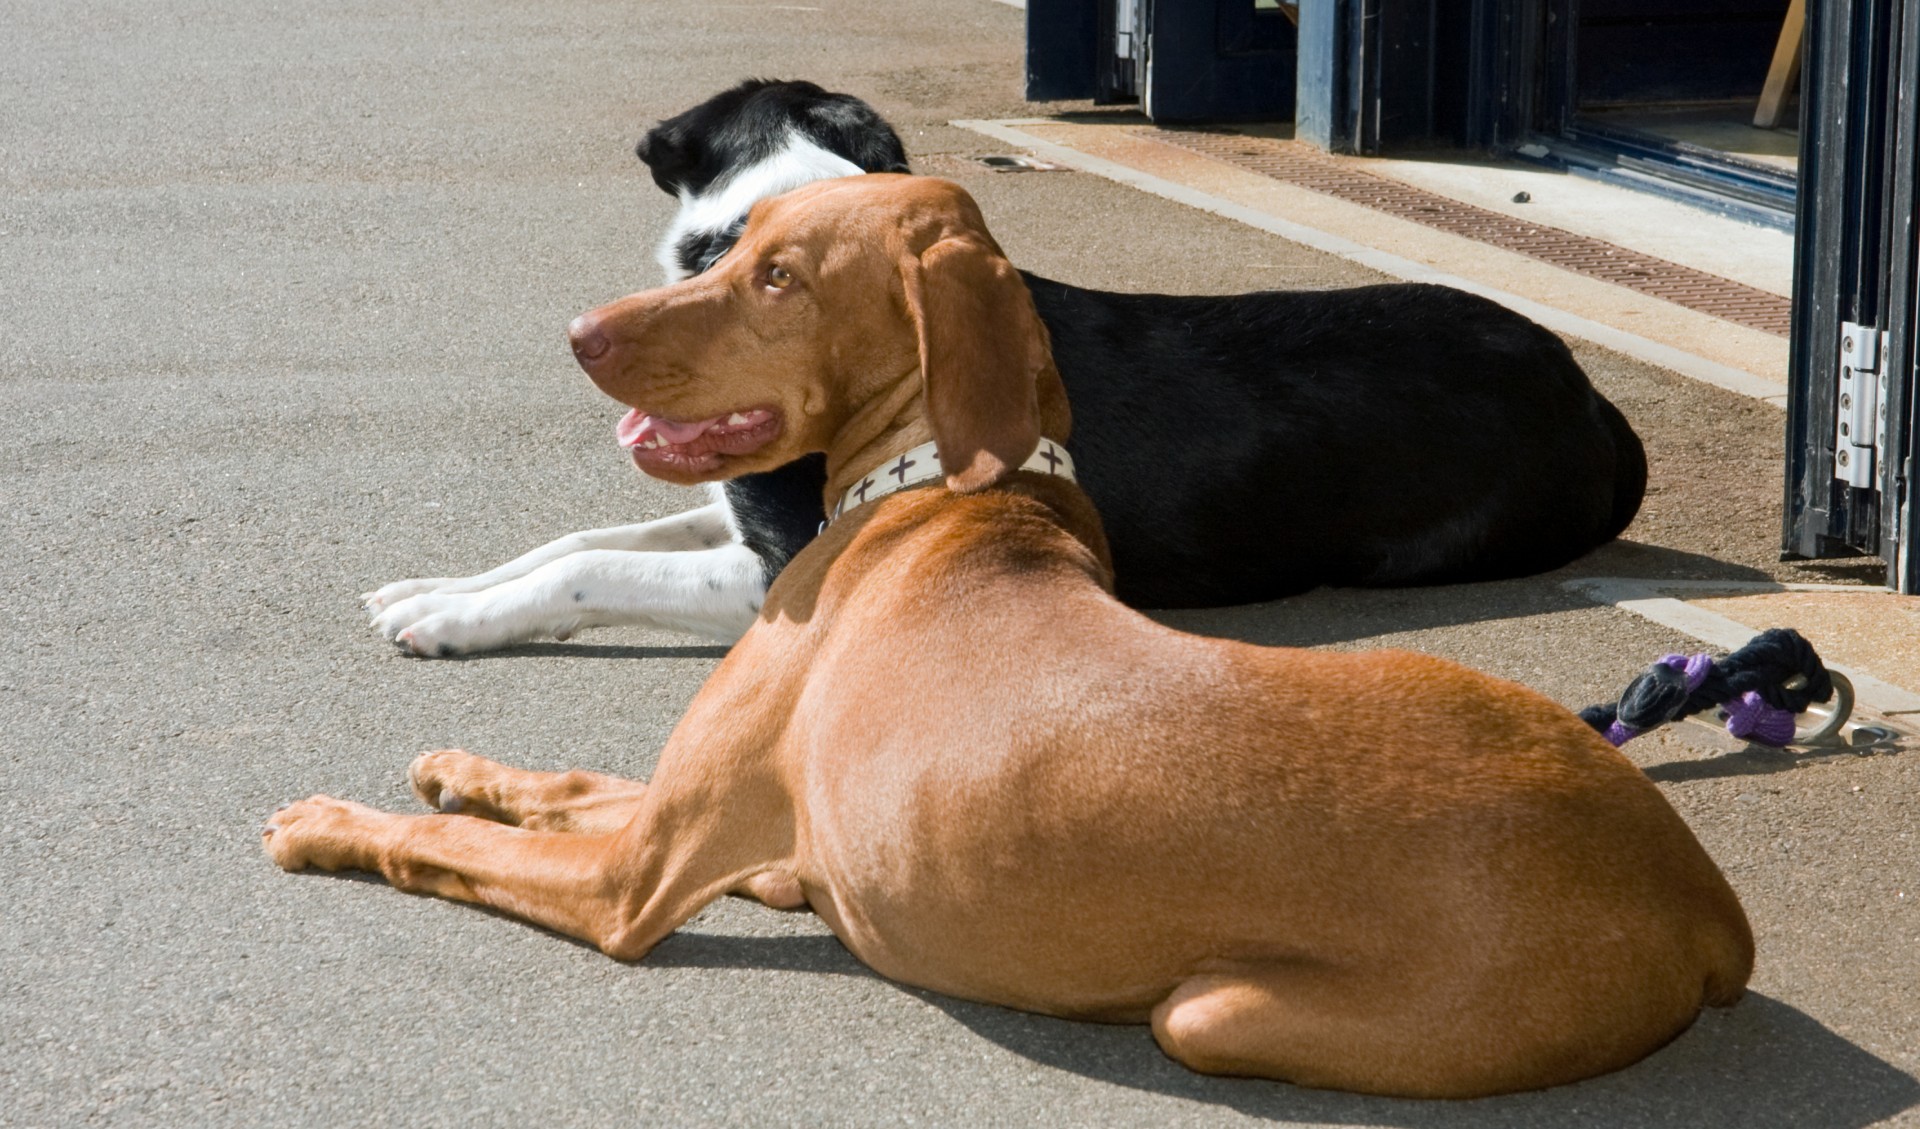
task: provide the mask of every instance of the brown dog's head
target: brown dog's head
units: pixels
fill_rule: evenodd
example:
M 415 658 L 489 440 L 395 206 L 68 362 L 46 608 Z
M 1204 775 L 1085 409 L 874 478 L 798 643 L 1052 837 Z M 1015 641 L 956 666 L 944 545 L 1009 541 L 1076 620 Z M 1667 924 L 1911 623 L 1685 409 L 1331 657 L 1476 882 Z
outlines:
M 708 272 L 668 287 L 637 294 L 582 315 L 569 327 L 576 358 L 600 388 L 632 408 L 619 432 L 641 470 L 682 485 L 765 470 L 819 450 L 829 453 L 829 471 L 860 472 L 892 452 L 936 439 L 950 488 L 964 493 L 989 486 L 1031 454 L 1042 433 L 1064 440 L 1068 423 L 1065 398 L 1027 288 L 990 236 L 973 200 L 956 184 L 931 178 L 878 174 L 821 182 L 755 206 L 741 240 Z

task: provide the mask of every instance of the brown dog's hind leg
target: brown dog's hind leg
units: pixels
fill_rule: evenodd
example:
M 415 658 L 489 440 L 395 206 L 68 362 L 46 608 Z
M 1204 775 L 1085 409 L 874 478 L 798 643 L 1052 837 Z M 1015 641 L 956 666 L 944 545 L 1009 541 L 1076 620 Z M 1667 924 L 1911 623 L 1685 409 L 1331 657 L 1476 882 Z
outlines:
M 648 786 L 641 782 L 588 771 L 544 772 L 513 768 L 454 748 L 423 753 L 412 762 L 407 773 L 414 792 L 424 803 L 444 813 L 459 813 L 534 830 L 597 834 L 614 832 L 627 825 L 638 811 Z
M 1264 962 L 1189 978 L 1152 1011 L 1154 1037 L 1169 1055 L 1198 1072 L 1276 1078 L 1304 1086 L 1413 1098 L 1469 1098 L 1560 1085 L 1622 1068 L 1669 1041 L 1690 1023 L 1699 1006 L 1699 983 L 1683 975 L 1646 980 L 1629 969 L 1622 987 L 1573 999 L 1558 991 L 1503 993 L 1500 987 L 1463 992 L 1459 983 L 1379 970 L 1347 971 L 1316 963 Z
M 1426 1040 L 1377 990 L 1370 993 L 1344 990 L 1340 973 L 1327 969 L 1281 967 L 1269 970 L 1251 968 L 1242 974 L 1200 975 L 1186 981 L 1152 1011 L 1151 1024 L 1155 1039 L 1169 1056 L 1200 1073 L 1274 1078 L 1304 1086 L 1407 1097 L 1467 1097 L 1519 1088 L 1461 1068 L 1449 1039 Z

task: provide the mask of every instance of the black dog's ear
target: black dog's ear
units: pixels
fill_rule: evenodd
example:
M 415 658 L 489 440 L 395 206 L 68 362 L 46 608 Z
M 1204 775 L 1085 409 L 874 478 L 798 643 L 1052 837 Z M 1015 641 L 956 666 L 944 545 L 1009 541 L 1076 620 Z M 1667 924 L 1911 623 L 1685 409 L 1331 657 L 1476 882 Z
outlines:
M 667 123 L 661 123 L 648 132 L 635 147 L 636 156 L 648 167 L 657 185 L 670 195 L 676 194 L 686 175 L 697 162 L 679 132 Z
M 673 247 L 673 258 L 688 275 L 705 273 L 737 243 L 745 229 L 747 220 L 743 217 L 722 229 L 689 231 Z
M 824 99 L 807 109 L 806 131 L 825 148 L 847 159 L 868 173 L 886 172 L 911 173 L 904 146 L 891 126 L 868 104 L 853 95 L 823 93 Z

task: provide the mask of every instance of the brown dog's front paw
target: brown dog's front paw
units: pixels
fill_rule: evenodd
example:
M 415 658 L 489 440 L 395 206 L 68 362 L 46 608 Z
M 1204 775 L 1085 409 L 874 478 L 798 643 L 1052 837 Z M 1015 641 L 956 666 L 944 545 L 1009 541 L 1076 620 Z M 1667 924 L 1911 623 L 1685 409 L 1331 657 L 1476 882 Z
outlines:
M 408 768 L 408 780 L 417 797 L 428 806 L 446 814 L 466 813 L 491 818 L 485 810 L 467 810 L 485 807 L 478 778 L 483 770 L 497 767 L 491 762 L 460 749 L 443 749 L 423 753 L 415 758 Z
M 299 871 L 311 865 L 329 870 L 373 868 L 376 856 L 372 849 L 372 829 L 386 815 L 359 804 L 316 795 L 278 809 L 262 827 L 263 846 L 271 858 L 286 871 Z

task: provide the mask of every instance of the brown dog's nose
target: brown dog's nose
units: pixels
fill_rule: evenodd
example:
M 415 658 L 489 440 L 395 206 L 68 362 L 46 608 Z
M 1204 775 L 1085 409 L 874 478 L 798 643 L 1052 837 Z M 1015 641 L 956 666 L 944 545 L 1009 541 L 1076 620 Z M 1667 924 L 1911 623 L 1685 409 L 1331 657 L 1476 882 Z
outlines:
M 567 328 L 572 349 L 578 360 L 584 363 L 604 357 L 611 350 L 611 343 L 601 329 L 598 321 L 588 313 L 575 318 Z

